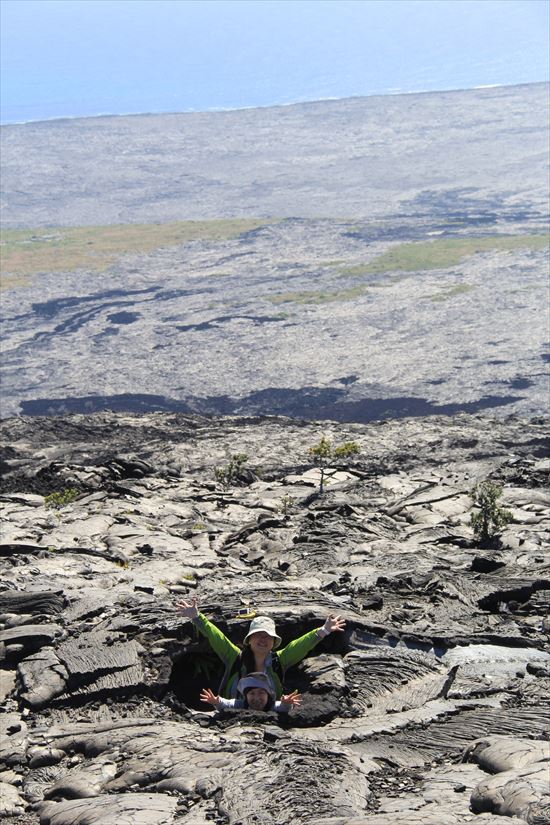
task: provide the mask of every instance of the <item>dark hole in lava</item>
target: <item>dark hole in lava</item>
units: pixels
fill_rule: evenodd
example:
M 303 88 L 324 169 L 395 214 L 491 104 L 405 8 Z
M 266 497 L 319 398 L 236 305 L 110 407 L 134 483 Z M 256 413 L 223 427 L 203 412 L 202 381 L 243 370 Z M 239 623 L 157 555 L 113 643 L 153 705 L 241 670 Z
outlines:
M 190 708 L 206 711 L 212 710 L 211 706 L 200 702 L 201 689 L 210 688 L 216 695 L 224 672 L 222 661 L 212 652 L 207 650 L 205 651 L 192 651 L 181 655 L 173 663 L 169 684 L 169 689 L 178 700 Z
M 207 645 L 206 641 L 201 639 L 198 645 L 174 658 L 167 690 L 180 702 L 190 708 L 206 711 L 211 710 L 211 706 L 200 702 L 201 689 L 209 688 L 217 695 L 224 672 L 223 663 Z M 345 634 L 333 634 L 320 642 L 303 661 L 323 653 L 336 653 L 343 656 L 350 648 Z M 278 624 L 278 631 L 283 639 L 281 649 L 290 642 L 322 624 L 317 618 L 287 625 Z M 308 692 L 312 685 L 311 680 L 299 663 L 286 671 L 284 683 L 284 691 L 289 692 L 296 689 L 303 693 Z M 248 627 L 248 623 L 241 633 L 241 638 L 245 637 Z M 227 632 L 226 628 L 222 627 L 223 632 Z
M 544 589 L 544 582 L 539 583 L 535 582 L 533 585 L 495 592 L 479 600 L 478 604 L 481 609 L 491 612 L 501 612 L 504 606 L 509 610 L 516 610 L 519 606 L 526 605 L 533 593 L 540 589 Z

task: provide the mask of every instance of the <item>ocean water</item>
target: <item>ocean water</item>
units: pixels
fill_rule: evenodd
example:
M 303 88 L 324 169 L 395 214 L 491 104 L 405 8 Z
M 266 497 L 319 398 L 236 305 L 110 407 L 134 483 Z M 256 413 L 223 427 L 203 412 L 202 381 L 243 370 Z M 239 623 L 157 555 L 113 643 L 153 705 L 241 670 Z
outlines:
M 202 111 L 263 106 L 329 98 L 517 84 L 549 79 L 549 4 L 544 0 L 1 0 L 1 74 L 0 121 L 4 123 L 105 114 Z

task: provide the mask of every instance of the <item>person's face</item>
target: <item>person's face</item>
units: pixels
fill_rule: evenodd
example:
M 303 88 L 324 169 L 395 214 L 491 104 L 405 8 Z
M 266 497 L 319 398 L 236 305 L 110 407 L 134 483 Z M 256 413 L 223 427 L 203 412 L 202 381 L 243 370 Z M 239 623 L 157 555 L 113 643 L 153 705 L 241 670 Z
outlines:
M 269 653 L 273 649 L 274 639 L 266 631 L 258 631 L 250 636 L 248 641 L 251 649 L 254 654 L 259 654 L 261 655 Z
M 246 696 L 247 702 L 250 709 L 261 711 L 265 709 L 268 703 L 269 695 L 267 691 L 262 688 L 252 688 L 247 691 Z

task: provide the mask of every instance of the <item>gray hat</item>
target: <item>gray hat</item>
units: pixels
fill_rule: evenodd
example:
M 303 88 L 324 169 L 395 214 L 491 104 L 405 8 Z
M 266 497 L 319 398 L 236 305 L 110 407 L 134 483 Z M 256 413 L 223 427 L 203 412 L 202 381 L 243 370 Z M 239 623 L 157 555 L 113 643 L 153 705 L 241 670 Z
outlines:
M 245 691 L 250 689 L 259 688 L 265 690 L 274 700 L 276 696 L 275 691 L 266 673 L 260 672 L 254 672 L 240 679 L 237 685 L 237 691 L 243 695 L 245 695 Z
M 277 635 L 274 620 L 266 616 L 257 616 L 251 623 L 247 634 L 244 640 L 244 644 L 247 644 L 250 636 L 258 632 L 265 632 L 272 637 L 274 640 L 273 650 L 279 647 L 282 641 L 281 637 Z

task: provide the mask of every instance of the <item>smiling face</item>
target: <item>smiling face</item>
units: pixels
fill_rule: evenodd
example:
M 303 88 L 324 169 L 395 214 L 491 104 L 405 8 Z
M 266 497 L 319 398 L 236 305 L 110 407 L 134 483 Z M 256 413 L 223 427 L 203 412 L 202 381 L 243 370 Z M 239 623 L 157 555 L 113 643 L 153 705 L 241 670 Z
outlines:
M 274 638 L 264 631 L 259 631 L 249 636 L 248 643 L 253 654 L 263 659 L 273 648 L 274 642 Z
M 261 688 L 251 688 L 246 691 L 246 698 L 249 709 L 261 711 L 265 709 L 269 700 L 269 695 L 267 691 Z

